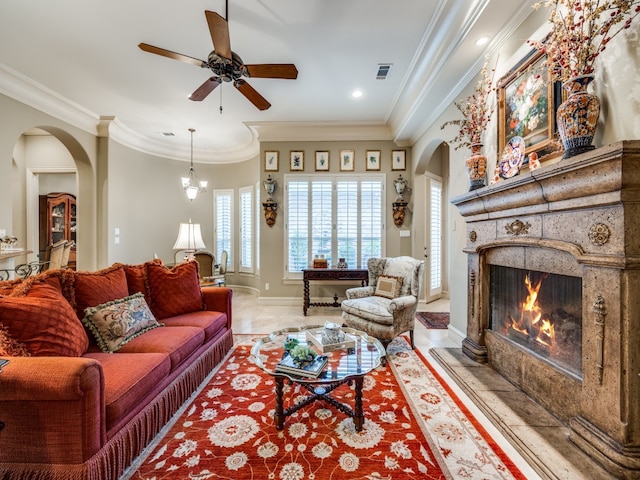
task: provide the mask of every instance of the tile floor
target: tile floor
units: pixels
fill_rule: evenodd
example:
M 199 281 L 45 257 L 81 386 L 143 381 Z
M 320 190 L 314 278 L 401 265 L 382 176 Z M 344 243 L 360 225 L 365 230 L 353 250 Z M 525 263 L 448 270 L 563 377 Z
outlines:
M 507 454 L 512 458 L 528 480 L 543 479 L 572 480 L 601 480 L 614 478 L 592 461 L 568 440 L 568 429 L 490 368 L 467 359 L 461 352 L 460 345 L 449 339 L 447 330 L 426 329 L 420 322 L 416 322 L 415 339 L 416 346 L 428 359 L 466 406 Z M 322 324 L 326 321 L 340 321 L 341 309 L 332 307 L 311 307 L 306 318 L 302 312 L 302 299 L 299 305 L 266 305 L 257 298 L 256 294 L 235 288 L 233 302 L 233 333 L 267 333 L 279 328 L 309 324 Z M 421 311 L 449 311 L 449 301 L 444 299 L 420 307 Z

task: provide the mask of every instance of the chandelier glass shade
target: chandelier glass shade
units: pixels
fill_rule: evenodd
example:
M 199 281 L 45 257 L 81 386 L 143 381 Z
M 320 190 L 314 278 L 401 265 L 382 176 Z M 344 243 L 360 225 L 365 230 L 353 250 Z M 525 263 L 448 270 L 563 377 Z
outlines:
M 189 200 L 193 201 L 197 197 L 198 193 L 204 193 L 208 187 L 208 182 L 204 180 L 199 180 L 198 176 L 193 165 L 193 134 L 196 130 L 190 127 L 191 139 L 190 168 L 188 175 L 189 176 L 181 177 L 182 186 L 186 193 Z

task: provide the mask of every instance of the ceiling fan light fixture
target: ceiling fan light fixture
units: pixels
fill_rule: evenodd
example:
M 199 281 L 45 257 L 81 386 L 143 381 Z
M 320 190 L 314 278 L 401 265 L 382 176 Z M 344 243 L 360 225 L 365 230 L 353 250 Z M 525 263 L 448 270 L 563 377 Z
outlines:
M 185 177 L 181 177 L 182 188 L 184 189 L 189 200 L 192 201 L 196 198 L 199 193 L 204 193 L 208 185 L 208 182 L 204 180 L 199 180 L 193 164 L 193 134 L 196 130 L 190 127 L 191 141 L 190 164 L 189 175 Z

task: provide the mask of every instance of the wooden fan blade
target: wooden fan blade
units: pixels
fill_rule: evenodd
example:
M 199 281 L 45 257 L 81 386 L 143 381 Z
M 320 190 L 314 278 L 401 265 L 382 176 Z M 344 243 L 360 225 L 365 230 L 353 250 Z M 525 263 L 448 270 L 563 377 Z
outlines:
M 205 13 L 214 48 L 215 53 L 222 57 L 232 60 L 232 56 L 230 44 L 230 39 L 228 27 L 228 21 L 215 12 L 206 10 Z
M 298 69 L 292 64 L 255 64 L 253 65 L 245 65 L 248 71 L 250 77 L 261 78 L 297 79 Z
M 141 43 L 137 46 L 144 51 L 184 62 L 193 64 L 200 67 L 206 66 L 206 63 L 202 60 L 196 58 L 181 54 L 157 47 L 145 43 Z
M 215 88 L 219 86 L 222 81 L 216 77 L 210 77 L 188 97 L 193 101 L 201 101 L 205 99 Z
M 238 80 L 234 82 L 234 86 L 252 103 L 260 110 L 265 110 L 270 108 L 271 104 L 250 85 L 246 82 L 242 80 Z

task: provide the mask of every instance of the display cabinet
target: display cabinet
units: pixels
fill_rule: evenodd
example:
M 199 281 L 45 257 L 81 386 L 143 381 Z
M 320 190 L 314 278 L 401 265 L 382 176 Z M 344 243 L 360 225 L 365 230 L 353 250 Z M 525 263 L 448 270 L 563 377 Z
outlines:
M 58 192 L 39 196 L 39 259 L 45 259 L 46 251 L 47 246 L 55 243 L 61 240 L 73 241 L 74 245 L 71 251 L 69 262 L 70 267 L 75 264 L 76 249 L 75 245 L 76 241 L 76 229 L 77 225 L 76 216 L 76 197 L 69 193 L 63 193 Z

